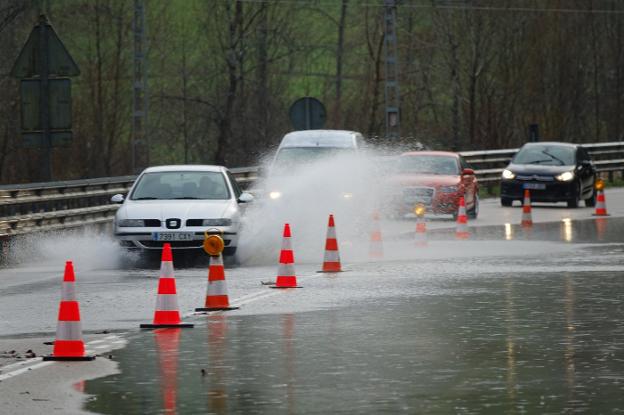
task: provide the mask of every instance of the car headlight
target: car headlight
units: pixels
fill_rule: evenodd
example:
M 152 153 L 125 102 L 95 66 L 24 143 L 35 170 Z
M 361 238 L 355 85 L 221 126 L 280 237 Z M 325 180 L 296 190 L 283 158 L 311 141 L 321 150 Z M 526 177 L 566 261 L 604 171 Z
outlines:
M 344 192 L 342 195 L 343 198 L 346 199 L 351 199 L 353 196 L 353 194 L 349 192 Z
M 575 176 L 573 172 L 569 171 L 566 171 L 554 177 L 558 180 L 561 181 L 569 181 L 573 180 Z
M 502 173 L 502 178 L 510 180 L 510 179 L 514 179 L 516 175 L 511 171 L 507 169 L 504 169 Z
M 275 200 L 281 197 L 281 192 L 275 191 L 271 192 L 270 191 L 269 196 L 270 198 Z
M 120 227 L 144 227 L 144 220 L 142 219 L 124 219 L 119 221 L 118 221 L 117 225 Z
M 232 220 L 228 218 L 219 218 L 217 219 L 204 219 L 202 224 L 204 225 L 202 226 L 231 226 L 232 222 Z
M 441 186 L 438 190 L 442 193 L 453 193 L 458 191 L 459 187 L 457 186 Z

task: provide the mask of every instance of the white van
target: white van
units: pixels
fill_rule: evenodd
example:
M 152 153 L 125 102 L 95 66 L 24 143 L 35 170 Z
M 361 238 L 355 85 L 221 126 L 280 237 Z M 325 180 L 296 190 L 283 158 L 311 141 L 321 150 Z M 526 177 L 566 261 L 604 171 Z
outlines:
M 269 169 L 269 175 L 278 175 L 290 172 L 293 168 L 318 161 L 324 158 L 339 155 L 355 154 L 362 148 L 364 140 L 362 134 L 358 132 L 342 130 L 306 130 L 302 131 L 297 131 L 286 134 L 282 139 Z

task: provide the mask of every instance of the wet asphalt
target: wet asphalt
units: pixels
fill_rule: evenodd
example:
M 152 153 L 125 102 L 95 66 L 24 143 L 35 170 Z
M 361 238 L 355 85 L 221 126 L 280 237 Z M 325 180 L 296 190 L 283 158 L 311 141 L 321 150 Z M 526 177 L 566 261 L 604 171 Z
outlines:
M 269 278 L 275 267 L 242 267 L 228 271 L 231 298 L 241 299 L 241 310 L 186 317 L 196 328 L 129 333 L 129 346 L 113 353 L 122 373 L 86 382 L 85 392 L 92 394 L 85 409 L 105 414 L 179 413 L 247 414 L 410 413 L 514 414 L 519 413 L 624 413 L 624 220 L 618 217 L 538 223 L 529 231 L 515 225 L 474 228 L 471 242 L 450 240 L 447 234 L 432 232 L 428 248 L 416 248 L 405 234 L 385 243 L 386 260 L 348 263 L 349 271 L 339 274 L 315 274 L 316 265 L 306 264 L 297 267 L 303 289 L 278 291 L 259 286 L 258 280 Z M 190 289 L 196 269 L 179 270 L 184 301 L 200 301 L 204 290 Z M 145 273 L 136 273 L 135 282 L 145 279 Z

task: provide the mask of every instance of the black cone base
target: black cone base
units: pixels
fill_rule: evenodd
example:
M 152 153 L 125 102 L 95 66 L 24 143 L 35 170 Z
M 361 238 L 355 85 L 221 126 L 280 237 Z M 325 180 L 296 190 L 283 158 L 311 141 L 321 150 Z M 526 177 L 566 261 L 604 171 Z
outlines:
M 43 357 L 43 361 L 90 361 L 95 360 L 96 356 L 58 356 L 48 355 L 50 356 L 45 356 Z
M 211 308 L 207 308 L 203 307 L 205 308 L 195 308 L 195 311 L 197 312 L 201 312 L 220 311 L 226 311 L 239 309 L 241 307 L 221 307 Z
M 180 323 L 178 324 L 140 324 L 140 328 L 145 329 L 149 329 L 168 328 L 193 328 L 195 324 L 187 323 Z
M 299 288 L 304 288 L 301 286 L 277 286 L 273 285 L 269 287 L 275 289 L 282 289 Z

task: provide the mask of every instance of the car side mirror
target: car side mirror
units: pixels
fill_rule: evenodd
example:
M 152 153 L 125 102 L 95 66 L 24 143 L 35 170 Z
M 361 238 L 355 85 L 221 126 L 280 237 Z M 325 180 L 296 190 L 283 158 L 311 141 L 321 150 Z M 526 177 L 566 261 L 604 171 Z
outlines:
M 474 175 L 475 173 L 473 169 L 471 168 L 466 168 L 462 170 L 462 175 Z
M 120 204 L 124 202 L 124 195 L 122 194 L 115 194 L 110 199 L 112 203 Z
M 257 167 L 256 172 L 256 176 L 259 177 L 265 177 L 267 172 L 265 167 L 263 166 L 259 166 L 261 167 Z
M 253 201 L 254 200 L 254 196 L 251 194 L 247 192 L 244 192 L 239 196 L 238 201 L 240 203 L 248 203 Z

